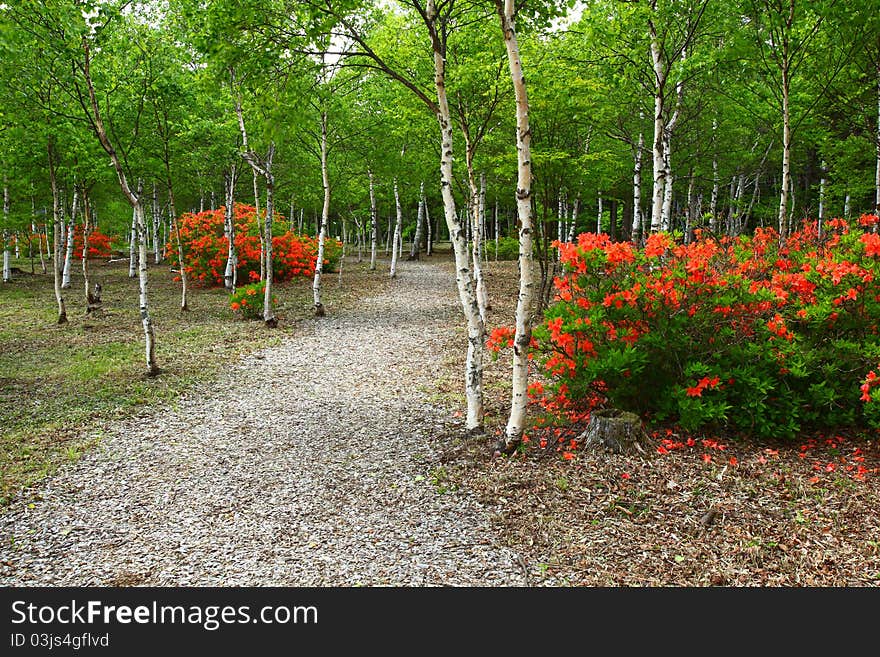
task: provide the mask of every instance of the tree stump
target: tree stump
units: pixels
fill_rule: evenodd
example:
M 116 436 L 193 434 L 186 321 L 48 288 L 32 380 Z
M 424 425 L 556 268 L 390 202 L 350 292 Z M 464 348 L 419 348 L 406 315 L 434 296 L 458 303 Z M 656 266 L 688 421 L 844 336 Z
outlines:
M 594 449 L 599 448 L 616 453 L 645 452 L 644 446 L 647 442 L 648 436 L 637 414 L 616 409 L 601 409 L 593 412 L 587 429 L 578 437 L 579 441 L 584 439 L 584 449 Z

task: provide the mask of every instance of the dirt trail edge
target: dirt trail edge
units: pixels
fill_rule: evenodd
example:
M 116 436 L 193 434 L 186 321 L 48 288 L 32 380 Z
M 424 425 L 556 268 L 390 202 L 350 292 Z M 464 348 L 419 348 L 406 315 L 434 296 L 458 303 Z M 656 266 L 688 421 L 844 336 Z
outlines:
M 430 401 L 433 379 L 448 343 L 449 326 L 460 322 L 455 286 L 448 272 L 431 263 L 405 262 L 387 291 L 364 300 L 350 310 L 305 323 L 281 344 L 244 358 L 216 382 L 183 398 L 176 409 L 151 412 L 114 426 L 93 451 L 20 497 L 0 518 L 0 584 L 7 586 L 356 586 L 523 586 L 526 582 L 519 557 L 497 543 L 483 506 L 463 492 L 445 491 L 435 475 L 438 463 L 428 439 L 450 429 L 449 412 Z

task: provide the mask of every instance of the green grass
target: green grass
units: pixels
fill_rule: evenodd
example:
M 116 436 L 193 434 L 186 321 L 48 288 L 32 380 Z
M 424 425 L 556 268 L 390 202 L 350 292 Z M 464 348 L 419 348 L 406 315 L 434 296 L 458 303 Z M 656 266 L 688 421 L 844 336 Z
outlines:
M 63 463 L 74 461 L 95 444 L 94 431 L 146 407 L 174 406 L 178 397 L 194 384 L 214 379 L 226 363 L 241 355 L 277 343 L 299 331 L 298 323 L 312 317 L 311 279 L 299 279 L 276 286 L 278 329 L 268 329 L 259 321 L 237 320 L 228 307 L 226 291 L 218 288 L 190 288 L 189 313 L 180 313 L 180 287 L 166 265 L 150 265 L 150 310 L 156 337 L 156 358 L 162 373 L 156 377 L 145 377 L 144 335 L 138 308 L 138 281 L 128 277 L 128 262 L 93 261 L 92 278 L 103 286 L 103 311 L 86 317 L 81 274 L 77 266 L 70 289 L 64 291 L 69 323 L 59 326 L 51 275 L 18 273 L 11 283 L 0 284 L 0 507 L 4 506 L 23 489 L 55 471 Z M 367 263 L 345 262 L 342 284 L 335 273 L 322 278 L 323 300 L 329 314 L 355 303 L 357 299 L 388 283 L 387 269 L 369 273 Z M 11 263 L 29 273 L 29 262 L 22 260 Z

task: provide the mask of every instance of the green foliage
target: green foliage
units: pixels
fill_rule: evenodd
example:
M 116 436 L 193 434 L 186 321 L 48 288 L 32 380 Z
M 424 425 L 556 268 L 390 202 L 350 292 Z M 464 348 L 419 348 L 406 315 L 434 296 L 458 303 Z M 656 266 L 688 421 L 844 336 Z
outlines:
M 245 319 L 263 319 L 264 299 L 266 284 L 262 280 L 239 287 L 234 293 L 229 295 L 229 302 L 231 310 Z M 271 301 L 274 310 L 276 300 L 274 295 Z
M 880 399 L 880 380 L 874 372 L 880 358 L 880 237 L 834 220 L 820 240 L 812 222 L 781 244 L 773 231 L 760 229 L 753 238 L 701 238 L 689 245 L 676 245 L 667 234 L 653 234 L 642 252 L 628 243 L 614 243 L 605 235 L 581 234 L 577 244 L 562 245 L 562 259 L 568 273 L 556 281 L 556 302 L 548 309 L 545 323 L 534 331 L 545 372 L 552 382 L 542 400 L 550 409 L 563 409 L 605 404 L 639 413 L 652 421 L 673 422 L 685 429 L 726 429 L 757 437 L 791 437 L 808 428 L 880 427 L 880 416 L 875 407 Z M 860 221 L 868 227 L 877 223 L 875 216 L 865 214 Z M 491 344 L 504 344 L 500 333 Z
M 496 240 L 488 240 L 485 242 L 484 253 L 487 259 L 496 260 L 514 260 L 518 259 L 519 249 L 519 242 L 517 238 L 500 237 L 496 245 Z

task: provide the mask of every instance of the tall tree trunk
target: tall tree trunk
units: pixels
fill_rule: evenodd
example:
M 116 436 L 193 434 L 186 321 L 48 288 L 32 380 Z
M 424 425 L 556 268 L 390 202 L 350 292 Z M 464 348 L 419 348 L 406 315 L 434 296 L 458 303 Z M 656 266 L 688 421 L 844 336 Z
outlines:
M 372 170 L 368 170 L 371 226 L 371 246 L 370 271 L 376 270 L 377 262 L 378 228 L 378 220 L 374 189 L 374 183 Z
M 189 310 L 188 305 L 188 275 L 186 271 L 185 255 L 183 245 L 177 213 L 171 173 L 170 158 L 166 150 L 164 161 L 165 165 L 166 183 L 168 191 L 168 201 L 171 226 L 171 230 L 174 234 L 176 244 L 179 266 L 179 271 L 181 282 L 181 304 L 180 308 L 181 312 L 186 312 Z
M 603 199 L 601 189 L 598 193 L 598 208 L 596 230 L 597 235 L 602 233 L 603 204 Z
M 314 311 L 316 316 L 324 316 L 326 311 L 321 298 L 321 277 L 323 269 L 324 250 L 330 207 L 331 193 L 327 157 L 327 115 L 326 110 L 321 112 L 321 165 L 323 192 L 323 202 L 320 226 L 318 233 L 318 247 L 313 284 Z
M 649 21 L 649 25 L 651 41 L 650 46 L 654 75 L 654 127 L 653 150 L 653 181 L 652 198 L 651 233 L 662 229 L 662 212 L 666 175 L 663 146 L 665 129 L 664 122 L 664 88 L 667 74 L 664 67 L 660 45 L 653 21 Z
M 486 318 L 486 310 L 488 296 L 481 269 L 482 252 L 481 254 L 482 238 L 481 228 L 482 220 L 480 202 L 480 191 L 477 186 L 476 176 L 473 164 L 474 152 L 474 146 L 470 141 L 467 132 L 465 132 L 466 161 L 467 183 L 469 192 L 468 199 L 468 207 L 470 235 L 470 247 L 472 262 L 472 272 L 475 288 L 476 298 L 481 319 L 485 324 Z
M 641 178 L 643 154 L 644 142 L 644 134 L 640 131 L 638 140 L 634 155 L 633 178 L 633 219 L 630 231 L 632 241 L 636 244 L 640 243 L 642 239 L 642 226 L 641 193 Z
M 572 207 L 571 218 L 567 240 L 569 243 L 574 241 L 577 230 L 577 223 L 580 201 L 580 193 L 576 197 Z
M 156 184 L 154 181 L 152 193 L 152 240 L 154 248 L 154 263 L 159 265 L 162 261 L 162 251 L 159 244 L 159 225 L 161 221 L 161 212 L 159 206 L 156 188 Z M 213 191 L 212 196 L 213 199 Z
M 396 218 L 393 239 L 393 245 L 391 257 L 390 272 L 390 277 L 395 279 L 399 251 L 398 247 L 398 243 L 401 237 L 402 219 L 402 211 L 399 196 L 397 179 L 395 178 L 393 182 L 393 188 L 395 203 Z
M 409 260 L 419 260 L 423 230 L 424 210 L 424 182 L 420 182 L 420 188 L 417 215 L 416 225 L 413 239 L 409 256 Z
M 59 249 L 57 247 L 61 238 L 61 221 L 59 203 L 59 194 L 57 184 L 55 168 L 55 155 L 53 146 L 50 142 L 47 147 L 49 175 L 53 202 L 53 256 L 52 260 L 54 289 L 58 310 L 58 324 L 67 323 L 66 309 L 61 286 L 61 266 Z
M 467 324 L 468 347 L 465 366 L 465 393 L 467 405 L 466 422 L 467 431 L 482 432 L 484 416 L 482 382 L 485 329 L 479 310 L 469 268 L 469 255 L 462 225 L 458 219 L 452 189 L 453 179 L 453 128 L 446 89 L 446 45 L 442 27 L 438 32 L 436 4 L 433 0 L 426 0 L 426 21 L 431 32 L 434 67 L 434 82 L 438 100 L 436 114 L 441 134 L 440 163 L 440 184 L 444 210 L 444 216 L 455 259 L 457 290 Z
M 73 258 L 76 217 L 79 211 L 79 196 L 78 191 L 74 189 L 72 201 L 71 210 L 68 221 L 68 227 L 66 235 L 66 244 L 62 278 L 62 289 L 69 289 L 71 286 L 71 267 Z
M 264 267 L 265 281 L 263 318 L 266 326 L 272 328 L 277 327 L 277 320 L 274 311 L 274 302 L 273 277 L 274 273 L 272 233 L 274 217 L 274 176 L 272 172 L 272 165 L 275 149 L 274 143 L 270 143 L 264 163 L 264 169 L 263 174 L 266 186 L 266 201 L 264 227 L 264 238 L 265 248 Z
M 788 195 L 791 184 L 790 162 L 791 130 L 789 99 L 790 88 L 788 46 L 789 41 L 785 40 L 783 46 L 782 84 L 783 143 L 782 164 L 782 176 L 778 216 L 779 230 L 780 237 L 785 238 L 788 233 L 787 215 L 789 200 Z
M 425 215 L 426 241 L 426 255 L 431 257 L 433 249 L 433 239 L 432 222 L 430 218 L 427 200 L 424 194 L 422 196 L 422 204 L 424 209 Z
M 100 296 L 92 291 L 89 264 L 89 239 L 93 229 L 92 214 L 90 200 L 88 193 L 84 187 L 81 193 L 83 228 L 82 253 L 82 265 L 84 292 L 86 307 L 86 315 L 90 314 L 99 308 L 100 301 Z M 100 289 L 96 287 L 96 292 Z
M 226 264 L 224 274 L 224 286 L 230 293 L 234 294 L 237 287 L 237 272 L 238 266 L 237 251 L 235 243 L 236 237 L 235 214 L 234 210 L 235 198 L 235 188 L 237 177 L 237 166 L 233 163 L 224 175 L 225 199 L 224 226 L 228 244 Z
M 135 278 L 138 274 L 138 262 L 137 239 L 137 230 L 136 226 L 137 218 L 134 208 L 132 208 L 132 218 L 129 239 L 129 278 Z
M 878 108 L 876 134 L 876 157 L 875 180 L 875 201 L 874 214 L 880 218 L 880 60 L 877 64 L 878 92 Z M 874 230 L 877 231 L 877 224 L 874 224 Z
M 712 233 L 716 232 L 717 214 L 717 206 L 718 202 L 720 181 L 719 177 L 717 147 L 713 151 L 713 159 L 712 163 L 713 173 L 713 183 L 710 202 L 710 207 L 709 228 Z M 714 145 L 717 128 L 717 119 L 713 119 L 713 123 L 712 127 L 713 133 L 713 143 Z
M 818 208 L 817 231 L 819 237 L 821 238 L 824 218 L 824 212 L 826 179 L 825 175 L 826 169 L 826 164 L 823 160 L 821 164 L 821 173 L 819 195 Z
M 12 281 L 9 246 L 9 236 L 8 232 L 10 205 L 10 198 L 8 184 L 4 175 L 3 196 L 3 269 L 2 275 L 4 284 Z
M 153 377 L 160 372 L 155 356 L 155 339 L 153 326 L 149 313 L 148 278 L 147 265 L 146 242 L 142 201 L 142 186 L 139 181 L 137 193 L 133 192 L 130 187 L 118 156 L 106 133 L 100 113 L 97 99 L 90 74 L 90 47 L 84 36 L 82 43 L 85 55 L 83 73 L 88 90 L 93 122 L 93 127 L 102 147 L 110 157 L 117 175 L 121 190 L 133 208 L 139 243 L 139 298 L 140 312 L 145 338 L 146 374 Z
M 531 342 L 532 324 L 531 315 L 534 295 L 532 233 L 531 182 L 531 158 L 530 149 L 531 133 L 528 116 L 529 104 L 514 24 L 515 0 L 495 0 L 507 52 L 508 63 L 516 101 L 516 136 L 518 167 L 518 174 L 516 195 L 519 225 L 519 291 L 515 315 L 515 327 L 510 416 L 506 426 L 503 446 L 498 447 L 508 454 L 521 444 L 527 416 L 528 356 Z

